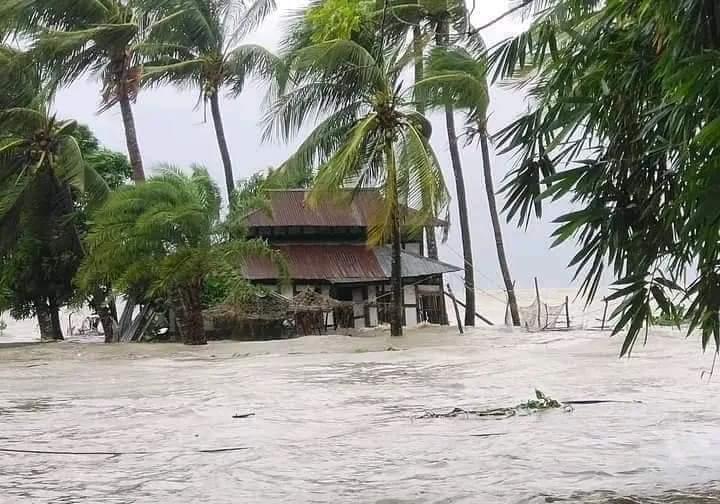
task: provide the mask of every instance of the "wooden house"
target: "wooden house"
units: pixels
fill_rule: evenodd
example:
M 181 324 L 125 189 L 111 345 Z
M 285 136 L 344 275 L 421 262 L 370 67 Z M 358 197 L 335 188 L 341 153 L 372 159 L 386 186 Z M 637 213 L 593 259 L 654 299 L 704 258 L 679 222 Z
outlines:
M 335 310 L 329 324 L 346 328 L 373 327 L 390 321 L 391 291 L 391 247 L 367 247 L 368 230 L 383 201 L 377 190 L 361 190 L 352 197 L 324 201 L 312 208 L 306 202 L 307 190 L 278 190 L 269 192 L 270 212 L 258 211 L 248 215 L 247 222 L 249 236 L 265 239 L 285 256 L 291 284 L 279 286 L 277 269 L 267 260 L 255 258 L 247 262 L 245 274 L 250 281 L 276 289 L 288 299 L 306 289 L 312 289 L 340 301 L 353 303 L 344 310 Z M 409 229 L 404 229 L 402 263 L 404 319 L 407 326 L 413 326 L 424 320 L 434 323 L 447 323 L 442 288 L 444 274 L 457 271 L 461 268 L 425 257 L 423 253 L 423 233 L 411 236 Z M 442 220 L 431 223 L 437 226 L 447 225 Z

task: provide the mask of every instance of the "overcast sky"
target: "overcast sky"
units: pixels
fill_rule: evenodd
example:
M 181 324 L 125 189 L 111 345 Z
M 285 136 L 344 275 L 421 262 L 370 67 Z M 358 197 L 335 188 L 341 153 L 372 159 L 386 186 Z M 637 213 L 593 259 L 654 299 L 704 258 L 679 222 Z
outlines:
M 168 88 L 142 92 L 134 109 L 138 134 L 146 169 L 160 162 L 168 162 L 182 166 L 197 162 L 205 165 L 224 189 L 223 171 L 211 122 L 205 122 L 203 111 L 195 108 L 198 97 L 197 93 L 183 93 Z M 243 178 L 268 167 L 280 164 L 292 151 L 292 145 L 261 143 L 261 122 L 264 91 L 261 87 L 249 87 L 239 99 L 223 101 L 224 122 L 236 178 Z M 565 268 L 572 254 L 572 246 L 549 250 L 552 217 L 561 212 L 562 206 L 550 207 L 542 222 L 533 222 L 527 231 L 504 225 L 507 252 L 512 272 L 518 287 L 531 288 L 533 276 L 538 276 L 543 287 L 563 287 L 569 285 L 572 273 Z M 473 146 L 463 149 L 462 156 L 470 208 L 473 248 L 476 266 L 476 285 L 482 289 L 496 289 L 502 287 L 484 189 L 480 151 Z M 117 108 L 97 116 L 99 86 L 95 80 L 82 81 L 61 92 L 55 105 L 60 115 L 74 118 L 89 125 L 104 145 L 125 152 L 125 144 L 120 113 Z M 528 107 L 522 93 L 496 87 L 492 91 L 490 129 L 492 133 L 506 124 Z M 302 5 L 303 0 L 278 0 L 279 10 L 251 39 L 272 49 L 276 46 L 287 10 Z M 443 164 L 449 189 L 454 198 L 455 189 L 442 117 L 433 117 L 434 131 L 433 144 Z M 456 208 L 453 203 L 450 235 L 447 243 L 441 246 L 441 259 L 462 267 L 461 244 Z M 506 11 L 508 0 L 479 0 L 473 21 L 478 25 Z M 523 20 L 512 16 L 482 33 L 490 44 L 520 30 Z M 493 154 L 496 187 L 514 164 L 511 156 L 497 156 Z M 459 291 L 461 279 L 456 277 L 453 281 Z

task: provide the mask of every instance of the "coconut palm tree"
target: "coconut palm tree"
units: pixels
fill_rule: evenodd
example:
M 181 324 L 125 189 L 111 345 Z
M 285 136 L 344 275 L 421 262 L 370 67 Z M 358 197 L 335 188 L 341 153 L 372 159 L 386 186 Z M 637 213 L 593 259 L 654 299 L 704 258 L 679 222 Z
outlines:
M 432 50 L 428 58 L 426 78 L 416 84 L 416 90 L 433 108 L 444 108 L 450 105 L 465 112 L 468 129 L 468 141 L 478 138 L 482 151 L 484 180 L 499 263 L 508 299 L 511 317 L 514 325 L 520 325 L 519 313 L 513 283 L 506 256 L 499 215 L 496 203 L 492 169 L 490 160 L 487 124 L 487 110 L 489 102 L 489 91 L 486 73 L 486 66 L 483 60 L 479 60 L 463 49 L 439 47 Z
M 82 245 L 73 218 L 74 210 L 73 193 L 83 193 L 92 201 L 98 201 L 107 195 L 107 186 L 97 172 L 84 162 L 77 142 L 72 135 L 76 127 L 75 121 L 60 121 L 48 111 L 46 99 L 41 95 L 26 107 L 9 108 L 0 112 L 0 236 L 0 253 L 6 266 L 11 263 L 23 267 L 25 276 L 23 285 L 17 284 L 19 271 L 4 280 L 16 283 L 32 304 L 32 311 L 37 315 L 43 339 L 63 339 L 58 316 L 60 292 L 71 291 L 72 276 L 62 275 L 51 268 L 48 278 L 42 278 L 39 269 L 44 268 L 50 263 L 62 268 L 72 260 L 69 255 L 82 255 Z M 23 251 L 18 253 L 18 243 L 24 244 Z
M 178 299 L 180 304 L 178 312 L 184 343 L 197 346 L 207 342 L 204 329 L 202 295 L 207 276 L 222 271 L 228 290 L 234 292 L 245 284 L 240 271 L 244 260 L 251 256 L 264 256 L 281 263 L 276 253 L 263 240 L 244 240 L 220 219 L 221 200 L 220 191 L 205 169 L 195 166 L 190 176 L 172 167 L 166 166 L 144 184 L 124 187 L 113 193 L 105 204 L 94 215 L 94 223 L 88 235 L 88 255 L 79 274 L 80 284 L 85 285 L 104 281 L 123 291 L 143 291 L 139 297 L 149 302 L 158 298 Z
M 476 54 L 485 49 L 479 34 L 472 27 L 469 21 L 470 13 L 465 0 L 388 0 L 388 2 L 378 1 L 376 15 L 386 19 L 388 24 L 385 34 L 390 44 L 408 38 L 412 38 L 416 54 L 414 62 L 415 81 L 422 80 L 424 69 L 419 62 L 422 58 L 420 54 L 433 40 L 436 47 L 447 47 L 462 43 Z M 460 226 L 463 249 L 465 289 L 465 325 L 475 326 L 475 275 L 467 199 L 453 103 L 448 103 L 443 107 L 451 161 L 455 182 Z M 432 234 L 430 234 L 429 252 L 432 252 L 433 244 Z M 422 103 L 422 97 L 418 95 L 418 100 Z
M 133 180 L 143 181 L 145 176 L 132 107 L 138 93 L 141 71 L 138 47 L 146 42 L 155 27 L 171 19 L 162 19 L 146 7 L 153 5 L 150 0 L 15 0 L 0 3 L 0 19 L 11 21 L 12 30 L 33 40 L 33 56 L 58 85 L 68 84 L 87 74 L 97 76 L 102 84 L 101 112 L 120 105 L 128 152 L 133 169 Z
M 414 109 L 411 98 L 399 82 L 407 50 L 386 51 L 376 43 L 368 48 L 352 40 L 332 40 L 307 47 L 294 52 L 290 65 L 291 85 L 272 106 L 268 116 L 268 135 L 277 135 L 286 140 L 292 138 L 307 120 L 323 117 L 320 123 L 282 167 L 292 172 L 300 172 L 309 167 L 318 171 L 309 199 L 311 204 L 348 186 L 357 188 L 368 186 L 378 187 L 384 198 L 384 207 L 370 233 L 370 243 L 392 243 L 392 282 L 393 303 L 391 331 L 396 337 L 402 334 L 401 238 L 404 225 L 422 226 L 447 206 L 447 193 L 440 168 L 429 141 L 430 129 L 428 121 Z M 404 202 L 419 209 L 417 222 L 405 221 Z
M 275 7 L 275 0 L 255 0 L 251 5 L 233 0 L 174 0 L 166 1 L 160 0 L 161 10 L 168 17 L 178 12 L 182 12 L 159 30 L 158 43 L 147 46 L 148 60 L 144 70 L 143 81 L 149 85 L 171 84 L 183 89 L 193 89 L 199 92 L 201 101 L 209 104 L 224 170 L 229 202 L 234 191 L 234 178 L 231 159 L 223 125 L 219 95 L 226 89 L 235 97 L 241 93 L 248 79 L 252 74 L 270 76 L 276 63 L 275 57 L 268 51 L 257 45 L 238 45 L 239 41 L 254 29 Z

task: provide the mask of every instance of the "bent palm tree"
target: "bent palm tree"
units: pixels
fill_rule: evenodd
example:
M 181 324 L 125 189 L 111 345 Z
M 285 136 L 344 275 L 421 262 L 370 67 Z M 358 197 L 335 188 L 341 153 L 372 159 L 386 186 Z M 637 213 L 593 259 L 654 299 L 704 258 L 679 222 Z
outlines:
M 153 3 L 148 0 L 16 0 L 0 5 L 0 19 L 12 20 L 11 25 L 16 32 L 33 36 L 33 54 L 38 62 L 58 84 L 63 85 L 74 81 L 88 72 L 99 77 L 103 85 L 101 112 L 119 104 L 121 110 L 128 152 L 133 169 L 133 180 L 143 181 L 145 176 L 131 103 L 137 98 L 141 65 L 137 49 L 157 25 L 167 21 L 159 18 L 143 7 Z
M 99 175 L 83 161 L 80 149 L 72 134 L 76 126 L 75 121 L 59 121 L 47 111 L 45 102 L 39 97 L 40 104 L 0 111 L 0 236 L 0 253 L 4 260 L 12 260 L 12 252 L 20 242 L 36 244 L 26 252 L 37 258 L 40 265 L 45 253 L 58 257 L 69 249 L 75 254 L 83 253 L 79 235 L 72 218 L 74 211 L 72 191 L 83 192 L 92 200 L 96 201 L 106 196 L 107 186 Z M 58 313 L 59 301 L 51 289 L 43 288 L 33 294 L 32 310 L 38 317 L 42 339 L 62 339 Z
M 403 65 L 400 51 L 385 54 L 376 47 L 368 49 L 356 42 L 348 40 L 334 40 L 310 46 L 294 53 L 290 69 L 294 84 L 280 96 L 269 112 L 267 135 L 275 134 L 287 140 L 296 134 L 307 119 L 325 117 L 282 167 L 292 172 L 300 172 L 309 168 L 319 170 L 310 195 L 310 204 L 329 194 L 336 193 L 346 187 L 374 186 L 379 188 L 384 200 L 382 212 L 370 231 L 370 241 L 374 243 L 392 243 L 392 282 L 393 303 L 391 331 L 394 336 L 402 335 L 401 237 L 403 224 L 421 227 L 445 209 L 448 199 L 442 173 L 429 141 L 429 122 L 412 107 L 412 103 L 399 82 Z M 419 209 L 417 222 L 401 222 L 405 219 L 403 203 Z
M 229 202 L 234 191 L 234 178 L 231 159 L 224 130 L 220 106 L 220 92 L 227 87 L 235 97 L 241 93 L 248 78 L 254 73 L 269 77 L 275 64 L 275 58 L 270 52 L 257 45 L 236 45 L 239 40 L 254 29 L 275 6 L 274 0 L 257 0 L 249 6 L 233 0 L 170 0 L 164 4 L 163 11 L 169 17 L 174 12 L 181 12 L 160 30 L 158 43 L 148 45 L 147 50 L 149 60 L 144 70 L 143 81 L 150 85 L 170 83 L 180 88 L 194 88 L 200 91 L 202 101 L 209 103 L 224 170 Z
M 378 2 L 378 15 L 389 18 L 390 28 L 386 33 L 390 41 L 403 39 L 411 35 L 418 53 L 433 39 L 436 47 L 451 47 L 461 42 L 476 52 L 484 50 L 484 45 L 480 37 L 472 28 L 469 22 L 470 13 L 465 0 L 389 0 L 383 3 Z M 452 168 L 455 181 L 458 210 L 463 248 L 465 295 L 465 325 L 475 326 L 475 275 L 467 198 L 462 164 L 456 128 L 454 107 L 451 102 L 443 106 Z M 422 79 L 423 68 L 418 64 L 416 53 L 415 66 L 415 82 Z M 422 96 L 417 96 L 418 101 L 422 102 Z
M 427 78 L 416 84 L 416 92 L 420 92 L 433 107 L 440 108 L 452 106 L 466 111 L 470 134 L 469 139 L 478 138 L 481 146 L 483 161 L 483 172 L 491 220 L 493 228 L 498 259 L 508 299 L 513 325 L 520 325 L 519 313 L 512 279 L 505 252 L 499 214 L 497 209 L 489 151 L 487 125 L 487 111 L 489 100 L 489 93 L 484 63 L 474 58 L 467 52 L 458 48 L 437 48 L 432 51 L 428 60 Z
M 247 283 L 242 279 L 240 269 L 245 259 L 251 256 L 266 256 L 278 262 L 277 254 L 263 240 L 244 240 L 220 219 L 221 199 L 218 188 L 204 168 L 194 167 L 192 175 L 187 175 L 167 166 L 158 176 L 150 178 L 145 184 L 123 187 L 111 195 L 107 202 L 94 214 L 94 223 L 88 236 L 89 254 L 80 271 L 80 283 L 87 286 L 100 281 L 109 282 L 121 290 L 143 290 L 139 297 L 149 301 L 159 298 L 180 299 L 179 315 L 184 343 L 198 346 L 207 342 L 203 322 L 201 295 L 208 275 L 222 271 L 229 291 L 235 292 Z

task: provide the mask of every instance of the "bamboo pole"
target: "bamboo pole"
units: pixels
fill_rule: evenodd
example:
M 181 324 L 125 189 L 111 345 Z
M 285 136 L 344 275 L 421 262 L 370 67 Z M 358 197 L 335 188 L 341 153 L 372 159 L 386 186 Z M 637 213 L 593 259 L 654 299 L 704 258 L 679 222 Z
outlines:
M 460 316 L 458 305 L 458 302 L 449 284 L 447 284 L 447 292 L 453 303 L 456 316 L 457 323 L 460 334 L 464 334 L 464 330 Z
M 475 316 L 480 319 L 487 324 L 491 326 L 495 325 L 488 319 L 480 314 L 476 311 Z M 467 308 L 464 302 L 456 299 L 457 304 L 458 304 L 465 309 L 467 309 Z M 449 297 L 449 295 L 446 291 L 445 295 Z

